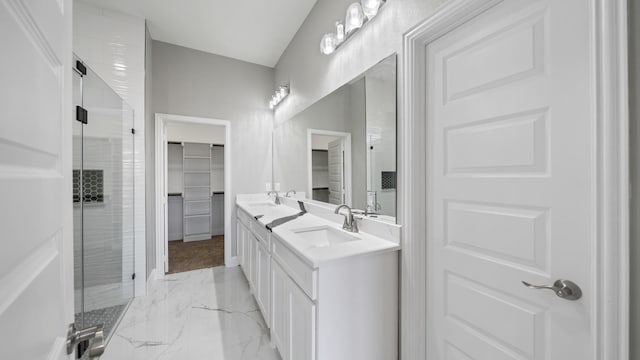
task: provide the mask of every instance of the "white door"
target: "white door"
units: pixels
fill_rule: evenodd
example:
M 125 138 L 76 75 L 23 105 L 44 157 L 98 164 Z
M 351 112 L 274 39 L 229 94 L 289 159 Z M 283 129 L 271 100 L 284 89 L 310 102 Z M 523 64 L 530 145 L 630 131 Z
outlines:
M 2 230 L 2 249 L 0 253 L 0 359 L 67 359 L 65 342 L 68 325 L 74 321 L 73 276 L 72 178 L 72 41 L 71 24 L 72 4 L 70 0 L 48 1 L 1 0 L 0 5 L 0 42 L 3 48 L 0 63 L 0 226 Z
M 345 187 L 344 174 L 344 156 L 345 150 L 344 141 L 343 137 L 328 143 L 328 164 L 329 186 L 329 202 L 332 204 L 341 204 L 345 203 L 345 192 L 344 185 Z
M 426 45 L 427 235 L 427 356 L 428 360 L 457 359 L 495 360 L 508 359 L 558 360 L 563 359 L 595 359 L 595 340 L 594 247 L 596 236 L 594 228 L 596 171 L 594 167 L 595 125 L 590 94 L 589 2 L 581 0 L 544 1 L 513 0 L 506 1 Z M 561 298 L 551 291 L 526 288 L 520 281 L 543 285 L 552 284 L 558 279 L 571 280 L 580 286 L 584 295 L 577 302 Z

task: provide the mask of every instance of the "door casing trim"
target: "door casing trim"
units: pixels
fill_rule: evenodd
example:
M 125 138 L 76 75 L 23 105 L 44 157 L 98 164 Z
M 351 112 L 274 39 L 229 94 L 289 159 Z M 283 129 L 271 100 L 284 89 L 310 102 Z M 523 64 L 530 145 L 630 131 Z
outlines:
M 591 82 L 592 112 L 595 116 L 596 131 L 593 135 L 596 146 L 594 157 L 597 180 L 592 193 L 596 201 L 596 250 L 593 255 L 597 268 L 593 287 L 598 296 L 592 329 L 597 339 L 596 352 L 598 360 L 629 360 L 629 179 L 627 17 L 627 4 L 625 0 L 589 0 L 590 14 Z M 400 89 L 399 140 L 401 155 L 399 159 L 399 224 L 403 225 L 401 264 L 401 359 L 426 359 L 426 232 L 425 225 L 426 211 L 424 201 L 426 194 L 423 185 L 426 179 L 424 121 L 426 101 L 423 81 L 415 81 L 425 77 L 425 45 L 435 40 L 504 0 L 450 0 L 436 10 L 434 14 L 405 34 L 403 40 L 403 54 L 400 72 L 403 76 L 403 85 Z

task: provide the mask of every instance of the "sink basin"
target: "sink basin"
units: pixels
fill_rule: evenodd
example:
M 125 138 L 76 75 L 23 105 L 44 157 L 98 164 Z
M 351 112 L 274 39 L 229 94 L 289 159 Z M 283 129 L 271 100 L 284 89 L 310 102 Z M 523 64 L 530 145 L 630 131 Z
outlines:
M 251 203 L 247 205 L 250 208 L 272 208 L 279 206 L 274 203 L 265 201 L 266 202 L 263 202 Z
M 310 247 L 325 247 L 332 246 L 358 240 L 360 240 L 360 238 L 345 231 L 328 226 L 320 226 L 318 227 L 295 229 L 292 232 L 303 238 Z

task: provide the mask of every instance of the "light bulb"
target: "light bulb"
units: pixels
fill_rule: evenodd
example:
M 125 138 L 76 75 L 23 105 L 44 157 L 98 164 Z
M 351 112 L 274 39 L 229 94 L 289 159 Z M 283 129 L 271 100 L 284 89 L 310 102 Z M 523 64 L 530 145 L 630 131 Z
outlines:
M 320 46 L 320 50 L 323 54 L 327 55 L 332 53 L 335 51 L 336 43 L 336 37 L 334 33 L 328 33 L 323 36 Z
M 282 98 L 286 97 L 287 93 L 287 91 L 286 87 L 282 86 L 283 87 L 280 87 L 279 91 L 281 98 Z
M 379 8 L 381 4 L 381 0 L 361 0 L 361 4 L 363 11 L 364 15 L 369 19 L 371 19 L 376 16 Z
M 345 35 L 344 24 L 340 21 L 338 21 L 335 23 L 336 45 L 340 44 L 344 41 L 345 37 Z
M 364 15 L 363 10 L 361 4 L 356 2 L 351 4 L 348 8 L 346 13 L 345 24 L 345 30 L 347 34 L 363 26 L 364 20 Z
M 274 109 L 275 105 L 272 100 L 271 102 L 270 100 L 269 104 L 269 108 L 272 110 Z

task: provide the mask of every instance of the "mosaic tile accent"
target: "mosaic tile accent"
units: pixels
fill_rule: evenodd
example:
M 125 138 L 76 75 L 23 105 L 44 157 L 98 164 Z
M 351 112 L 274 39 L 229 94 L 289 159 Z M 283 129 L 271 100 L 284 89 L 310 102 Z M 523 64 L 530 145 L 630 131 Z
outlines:
M 103 170 L 83 170 L 83 179 L 82 177 L 84 203 L 100 203 L 104 202 L 104 181 Z M 80 170 L 73 170 L 73 203 L 79 203 L 81 195 L 80 192 Z
M 382 171 L 381 174 L 381 187 L 383 190 L 386 189 L 396 189 L 396 172 L 394 171 Z

